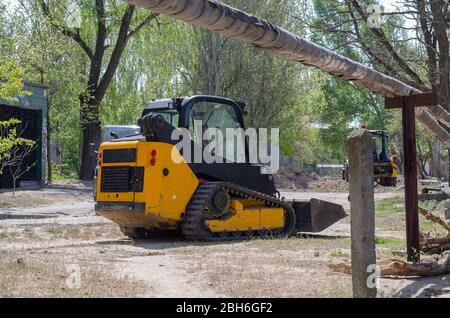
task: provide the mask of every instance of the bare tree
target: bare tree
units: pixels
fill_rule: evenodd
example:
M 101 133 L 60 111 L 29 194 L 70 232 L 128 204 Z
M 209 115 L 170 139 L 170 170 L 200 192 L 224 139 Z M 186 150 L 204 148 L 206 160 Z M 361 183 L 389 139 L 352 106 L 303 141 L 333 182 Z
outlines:
M 13 182 L 13 193 L 14 195 L 17 186 L 17 182 L 20 178 L 31 170 L 35 166 L 37 162 L 35 161 L 30 164 L 25 165 L 24 163 L 25 159 L 29 157 L 37 148 L 37 144 L 29 144 L 21 146 L 13 148 L 11 152 L 11 156 L 13 159 L 8 166 L 10 174 L 12 178 Z
M 354 47 L 365 53 L 369 62 L 382 72 L 400 80 L 421 91 L 433 91 L 438 94 L 440 103 L 446 111 L 450 111 L 450 88 L 449 39 L 447 31 L 450 22 L 449 1 L 425 0 L 404 0 L 394 12 L 380 13 L 386 16 L 390 16 L 390 20 L 378 25 L 367 25 L 370 18 L 368 7 L 359 0 L 331 0 L 333 4 L 345 4 L 347 10 L 334 13 L 340 16 L 339 21 L 346 21 L 337 25 L 332 23 L 335 19 L 317 19 L 314 25 L 318 32 L 324 34 L 345 34 Z M 433 151 L 433 161 L 439 166 L 439 154 Z M 449 131 L 449 124 L 437 118 L 442 127 Z M 388 25 L 396 30 L 390 34 L 382 27 Z M 402 20 L 404 24 L 396 22 Z M 410 45 L 405 45 L 406 41 Z
M 0 121 L 0 176 L 4 171 L 8 167 L 13 179 L 13 187 L 15 192 L 17 181 L 21 177 L 36 165 L 36 161 L 24 167 L 24 162 L 37 148 L 37 144 L 36 142 L 22 137 L 27 125 L 20 128 L 21 121 L 13 118 L 7 121 Z
M 80 28 L 70 28 L 64 22 L 57 18 L 50 6 L 51 1 L 45 0 L 39 0 L 44 15 L 48 22 L 60 32 L 78 44 L 87 57 L 90 63 L 89 69 L 88 80 L 86 84 L 86 91 L 79 96 L 81 111 L 81 123 L 83 139 L 82 157 L 80 171 L 80 178 L 83 180 L 92 180 L 96 163 L 96 159 L 92 152 L 92 145 L 98 147 L 100 143 L 100 105 L 118 67 L 123 53 L 130 39 L 157 18 L 158 14 L 150 13 L 140 21 L 136 23 L 132 23 L 135 12 L 135 6 L 131 5 L 127 5 L 119 23 L 106 23 L 110 20 L 116 20 L 114 16 L 109 16 L 105 6 L 105 0 L 95 0 L 95 10 L 97 23 L 96 27 L 95 46 L 92 48 L 87 40 L 83 38 Z M 113 48 L 108 60 L 106 62 L 107 51 Z M 113 34 L 117 34 L 116 39 L 111 38 Z

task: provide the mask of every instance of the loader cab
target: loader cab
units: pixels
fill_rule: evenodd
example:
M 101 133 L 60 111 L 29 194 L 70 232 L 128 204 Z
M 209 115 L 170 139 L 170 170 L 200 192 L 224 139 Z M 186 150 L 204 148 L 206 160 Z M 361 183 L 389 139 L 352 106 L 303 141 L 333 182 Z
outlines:
M 182 98 L 157 100 L 153 101 L 146 106 L 142 114 L 142 117 L 149 114 L 155 114 L 162 115 L 165 121 L 174 128 L 184 128 L 189 130 L 190 136 L 194 143 L 205 149 L 210 142 L 209 137 L 215 139 L 217 144 L 216 149 L 221 149 L 220 153 L 225 161 L 232 162 L 248 162 L 246 153 L 248 148 L 244 136 L 227 136 L 227 130 L 241 128 L 245 130 L 243 116 L 245 107 L 244 103 L 237 102 L 227 98 L 212 96 L 195 96 Z M 219 130 L 220 136 L 208 136 L 215 130 Z M 215 151 L 213 151 L 212 155 L 216 155 Z
M 171 140 L 171 134 L 174 129 L 183 128 L 188 130 L 194 151 L 189 154 L 182 152 L 182 154 L 197 177 L 202 180 L 209 181 L 226 181 L 241 185 L 265 194 L 274 195 L 279 194 L 274 185 L 273 177 L 265 166 L 250 160 L 250 156 L 248 139 L 245 134 L 232 136 L 226 132 L 240 128 L 245 129 L 243 116 L 245 112 L 245 104 L 228 98 L 202 95 L 198 96 L 169 99 L 155 100 L 146 105 L 141 118 L 150 117 L 146 115 L 161 115 L 168 124 L 159 130 L 159 137 L 152 139 L 177 145 L 178 141 Z M 195 156 L 195 150 L 200 148 L 201 154 L 209 153 L 214 159 L 221 158 L 220 162 L 214 161 L 212 165 L 204 155 L 199 162 Z M 221 131 L 222 135 L 214 136 L 218 147 L 209 147 L 211 139 L 203 138 L 216 129 Z
M 200 120 L 211 126 L 215 123 L 221 125 L 232 123 L 244 128 L 243 115 L 245 112 L 245 103 L 237 102 L 227 98 L 212 96 L 194 96 L 192 97 L 185 97 L 170 99 L 153 100 L 145 106 L 141 118 L 151 113 L 157 114 L 161 114 L 167 122 L 176 128 L 182 127 L 190 129 L 192 119 Z
M 370 131 L 372 136 L 373 144 L 373 151 L 374 173 L 374 177 L 377 182 L 378 183 L 383 186 L 396 186 L 397 183 L 398 169 L 397 165 L 389 155 L 388 147 L 389 137 L 387 133 L 383 131 Z
M 372 135 L 373 147 L 373 161 L 376 163 L 386 163 L 391 161 L 388 151 L 388 135 L 383 131 L 370 131 L 371 135 Z

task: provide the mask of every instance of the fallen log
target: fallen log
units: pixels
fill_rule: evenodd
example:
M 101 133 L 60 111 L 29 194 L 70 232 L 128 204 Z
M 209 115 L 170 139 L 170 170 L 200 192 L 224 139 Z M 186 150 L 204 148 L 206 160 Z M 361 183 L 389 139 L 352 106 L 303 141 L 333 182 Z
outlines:
M 425 217 L 426 219 L 438 224 L 445 228 L 450 235 L 450 224 L 442 218 L 428 210 L 423 208 L 419 207 L 419 213 Z
M 421 243 L 422 246 L 437 245 L 441 245 L 445 244 L 450 243 L 450 236 L 445 237 L 429 238 L 425 240 Z
M 435 260 L 427 261 L 423 261 L 416 263 L 411 263 L 401 260 L 393 259 L 380 263 L 380 277 L 425 277 L 442 275 L 450 273 L 450 253 Z M 351 275 L 351 266 L 350 262 L 342 262 L 344 263 L 330 264 L 329 267 L 332 271 Z
M 421 248 L 422 252 L 426 254 L 435 253 L 441 253 L 445 251 L 449 250 L 450 244 L 450 224 L 446 221 L 437 215 L 430 211 L 426 209 L 419 207 L 419 213 L 425 217 L 426 219 L 431 221 L 441 226 L 449 233 L 448 236 L 431 238 L 429 234 L 421 235 Z M 425 234 L 422 231 L 421 234 Z

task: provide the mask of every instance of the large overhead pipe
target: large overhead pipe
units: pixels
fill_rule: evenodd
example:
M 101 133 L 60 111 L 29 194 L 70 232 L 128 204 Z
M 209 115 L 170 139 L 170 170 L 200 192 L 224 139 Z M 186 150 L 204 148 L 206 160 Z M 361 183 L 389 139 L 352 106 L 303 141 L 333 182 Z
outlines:
M 148 9 L 155 13 L 159 13 L 221 34 L 227 37 L 234 38 L 251 45 L 287 59 L 297 61 L 305 65 L 316 67 L 332 75 L 337 76 L 345 80 L 354 82 L 368 89 L 373 92 L 388 97 L 407 96 L 421 91 L 396 79 L 336 53 L 264 20 L 229 6 L 217 0 L 124 0 L 131 4 Z M 450 113 L 440 106 L 425 108 L 417 108 L 416 113 L 417 119 L 423 124 L 426 129 L 439 139 L 450 149 L 450 135 L 440 123 L 450 127 Z

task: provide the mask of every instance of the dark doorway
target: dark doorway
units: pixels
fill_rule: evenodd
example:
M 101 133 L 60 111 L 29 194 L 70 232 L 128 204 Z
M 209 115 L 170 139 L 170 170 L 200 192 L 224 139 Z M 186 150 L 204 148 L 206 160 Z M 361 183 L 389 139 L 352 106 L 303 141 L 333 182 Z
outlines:
M 40 110 L 24 109 L 24 108 L 0 105 L 0 121 L 8 120 L 12 118 L 16 118 L 22 122 L 19 131 L 23 131 L 22 137 L 25 138 L 36 141 L 38 143 L 36 149 L 29 157 L 25 159 L 24 165 L 28 166 L 36 162 L 36 163 L 19 181 L 38 181 L 41 180 L 42 170 L 41 164 L 42 154 L 41 150 L 42 140 L 42 111 Z M 0 175 L 0 188 L 12 188 L 12 179 L 10 173 L 7 168 L 6 168 L 2 175 Z M 20 187 L 20 182 L 16 185 Z

